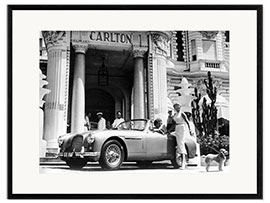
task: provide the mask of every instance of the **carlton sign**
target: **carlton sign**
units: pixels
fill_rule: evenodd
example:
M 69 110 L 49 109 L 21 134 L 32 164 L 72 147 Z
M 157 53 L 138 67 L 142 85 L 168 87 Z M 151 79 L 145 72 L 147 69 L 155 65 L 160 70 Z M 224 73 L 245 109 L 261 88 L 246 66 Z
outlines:
M 90 31 L 89 37 L 90 41 L 101 42 L 121 43 L 124 44 L 132 44 L 131 40 L 131 36 L 132 37 L 130 33 L 126 33 L 112 32 L 92 31 Z

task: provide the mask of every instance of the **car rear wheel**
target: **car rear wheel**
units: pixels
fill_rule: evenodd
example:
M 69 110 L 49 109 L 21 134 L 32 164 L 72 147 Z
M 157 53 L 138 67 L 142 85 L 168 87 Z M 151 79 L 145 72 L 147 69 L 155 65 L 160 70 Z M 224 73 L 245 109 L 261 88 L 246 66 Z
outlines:
M 87 163 L 87 161 L 83 159 L 69 159 L 71 160 L 66 160 L 67 165 L 72 169 L 78 169 L 76 170 L 83 168 Z
M 108 170 L 115 170 L 120 168 L 124 160 L 124 152 L 123 147 L 118 141 L 114 140 L 109 140 L 111 141 L 107 141 L 102 148 L 101 155 L 99 162 L 102 168 Z

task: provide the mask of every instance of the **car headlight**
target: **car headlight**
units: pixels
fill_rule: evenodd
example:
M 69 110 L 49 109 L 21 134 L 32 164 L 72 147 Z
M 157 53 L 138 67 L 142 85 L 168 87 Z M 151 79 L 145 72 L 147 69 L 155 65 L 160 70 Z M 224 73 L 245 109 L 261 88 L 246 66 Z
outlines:
M 94 141 L 94 137 L 90 135 L 90 136 L 87 137 L 86 140 L 88 144 L 92 144 Z
M 58 141 L 59 146 L 61 146 L 63 144 L 64 140 L 61 136 L 60 138 L 59 136 Z

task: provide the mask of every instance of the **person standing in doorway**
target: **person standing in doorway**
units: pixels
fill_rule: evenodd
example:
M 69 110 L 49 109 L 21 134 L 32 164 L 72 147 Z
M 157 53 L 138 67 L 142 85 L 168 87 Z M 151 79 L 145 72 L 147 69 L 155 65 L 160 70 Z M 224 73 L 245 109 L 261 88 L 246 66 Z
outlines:
M 103 117 L 102 118 L 103 114 L 102 112 L 98 112 L 97 114 L 99 122 L 98 120 L 98 130 L 105 130 L 106 128 L 106 121 Z
M 173 118 L 176 124 L 175 129 L 175 134 L 177 143 L 178 151 L 180 154 L 181 164 L 182 162 L 180 169 L 185 169 L 186 165 L 186 156 L 187 154 L 185 146 L 185 136 L 190 132 L 190 127 L 189 122 L 186 115 L 181 109 L 181 108 L 180 104 L 177 103 L 173 105 L 175 112 L 176 112 Z M 189 132 L 188 131 L 187 129 L 189 129 Z M 187 124 L 188 128 L 186 126 Z
M 119 110 L 116 114 L 116 118 L 113 123 L 112 126 L 113 129 L 116 129 L 120 123 L 124 122 L 124 119 L 123 119 L 120 111 Z

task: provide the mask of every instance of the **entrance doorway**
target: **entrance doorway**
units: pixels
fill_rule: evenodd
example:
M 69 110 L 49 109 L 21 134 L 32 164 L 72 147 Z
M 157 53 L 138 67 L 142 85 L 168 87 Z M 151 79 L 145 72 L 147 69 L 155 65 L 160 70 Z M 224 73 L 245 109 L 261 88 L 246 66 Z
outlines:
M 91 113 L 91 121 L 96 122 L 97 118 L 96 113 L 100 111 L 103 112 L 104 118 L 112 124 L 115 118 L 116 111 L 121 111 L 124 119 L 126 120 L 130 119 L 131 115 L 131 95 L 133 84 L 133 75 L 134 63 L 132 55 L 130 51 L 122 50 L 116 50 L 109 50 L 89 49 L 86 54 L 85 84 L 85 113 Z M 108 75 L 107 82 L 100 84 L 99 79 L 99 71 L 105 67 Z
M 90 121 L 94 122 L 98 122 L 97 113 L 98 112 L 102 112 L 104 118 L 112 124 L 115 118 L 115 101 L 111 94 L 110 95 L 107 91 L 100 89 L 88 89 L 86 92 L 85 99 L 86 97 L 85 104 L 85 110 L 87 114 L 91 112 L 91 116 Z

